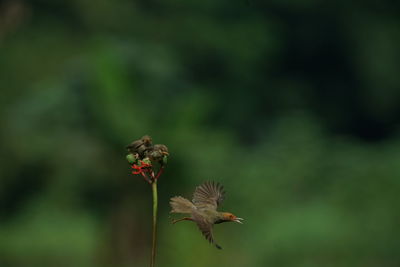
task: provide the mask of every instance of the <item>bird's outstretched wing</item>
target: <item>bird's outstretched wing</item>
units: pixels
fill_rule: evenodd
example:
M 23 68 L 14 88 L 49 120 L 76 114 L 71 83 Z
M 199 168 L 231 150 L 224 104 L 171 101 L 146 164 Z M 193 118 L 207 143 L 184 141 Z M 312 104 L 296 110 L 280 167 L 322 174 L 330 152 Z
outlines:
M 196 188 L 193 196 L 193 200 L 192 201 L 195 206 L 199 208 L 206 207 L 213 208 L 215 211 L 220 204 L 221 204 L 224 199 L 225 192 L 222 185 L 218 183 L 208 181 L 197 187 Z
M 199 215 L 195 214 L 193 214 L 195 221 L 198 227 L 204 236 L 210 243 L 215 245 L 218 249 L 222 249 L 222 247 L 218 245 L 215 241 L 213 237 L 212 226 L 212 224 L 204 220 L 204 218 Z

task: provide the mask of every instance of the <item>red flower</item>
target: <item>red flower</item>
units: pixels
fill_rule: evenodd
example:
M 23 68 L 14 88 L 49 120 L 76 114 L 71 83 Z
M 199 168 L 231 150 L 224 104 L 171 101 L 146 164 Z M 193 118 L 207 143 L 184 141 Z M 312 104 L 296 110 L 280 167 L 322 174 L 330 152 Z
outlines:
M 144 162 L 142 161 L 140 161 L 140 165 L 133 164 L 132 167 L 132 168 L 136 170 L 131 173 L 134 174 L 142 174 L 142 176 L 145 172 L 149 172 L 151 169 L 152 165 Z

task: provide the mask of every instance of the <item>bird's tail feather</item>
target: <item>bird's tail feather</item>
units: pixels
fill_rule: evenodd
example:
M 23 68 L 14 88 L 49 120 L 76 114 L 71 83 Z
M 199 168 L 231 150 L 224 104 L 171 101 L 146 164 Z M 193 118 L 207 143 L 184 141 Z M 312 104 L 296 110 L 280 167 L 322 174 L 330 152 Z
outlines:
M 194 204 L 190 201 L 180 196 L 176 196 L 170 199 L 170 201 L 171 209 L 172 207 L 171 213 L 191 213 L 192 209 L 193 207 L 194 209 Z

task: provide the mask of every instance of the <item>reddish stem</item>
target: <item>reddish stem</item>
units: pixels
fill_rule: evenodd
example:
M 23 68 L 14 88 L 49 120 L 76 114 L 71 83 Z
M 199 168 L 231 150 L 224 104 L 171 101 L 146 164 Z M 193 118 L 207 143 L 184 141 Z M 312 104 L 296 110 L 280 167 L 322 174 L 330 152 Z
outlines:
M 163 173 L 164 167 L 161 167 L 158 172 L 155 178 L 157 180 L 161 175 Z
M 141 172 L 141 174 L 148 183 L 151 184 L 152 183 L 148 176 L 143 172 Z

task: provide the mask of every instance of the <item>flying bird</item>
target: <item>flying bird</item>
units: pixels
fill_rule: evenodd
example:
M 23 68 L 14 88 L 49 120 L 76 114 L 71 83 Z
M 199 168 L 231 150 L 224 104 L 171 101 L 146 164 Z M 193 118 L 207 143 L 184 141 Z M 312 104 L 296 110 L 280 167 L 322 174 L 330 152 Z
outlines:
M 170 199 L 171 213 L 177 213 L 190 214 L 190 217 L 184 217 L 178 220 L 174 220 L 173 223 L 185 220 L 192 221 L 196 223 L 199 229 L 208 241 L 213 244 L 219 249 L 223 249 L 215 241 L 213 235 L 213 225 L 225 222 L 233 222 L 242 223 L 243 218 L 239 218 L 231 213 L 227 212 L 219 212 L 217 209 L 224 199 L 225 192 L 221 184 L 213 182 L 206 182 L 195 188 L 192 202 L 187 199 L 180 196 L 176 196 Z

